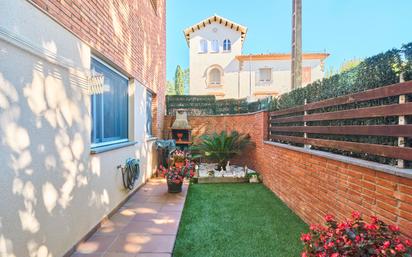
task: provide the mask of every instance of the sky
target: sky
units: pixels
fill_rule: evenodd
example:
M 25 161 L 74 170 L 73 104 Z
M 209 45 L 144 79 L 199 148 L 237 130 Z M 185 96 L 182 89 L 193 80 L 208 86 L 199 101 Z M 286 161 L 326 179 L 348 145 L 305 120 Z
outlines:
M 303 52 L 325 52 L 330 53 L 330 57 L 326 60 L 326 69 L 331 68 L 338 69 L 345 60 L 368 57 L 392 48 L 399 48 L 403 44 L 412 41 L 412 0 L 303 0 L 302 17 Z M 183 33 L 184 29 L 193 25 L 204 19 L 217 14 L 249 28 L 243 49 L 243 54 L 291 52 L 291 22 L 292 0 L 209 0 L 205 1 L 195 0 L 167 0 L 167 80 L 173 79 L 177 64 L 188 69 L 189 61 L 189 51 Z

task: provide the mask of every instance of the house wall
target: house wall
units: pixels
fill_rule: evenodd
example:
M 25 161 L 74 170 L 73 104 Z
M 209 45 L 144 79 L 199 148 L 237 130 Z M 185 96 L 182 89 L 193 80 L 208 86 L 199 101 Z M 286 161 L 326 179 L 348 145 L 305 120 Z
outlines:
M 258 98 L 273 95 L 279 95 L 291 91 L 291 60 L 253 60 L 251 61 L 242 61 L 240 65 L 241 69 L 240 75 L 241 97 L 246 97 L 250 95 L 254 98 Z M 310 80 L 303 84 L 305 86 L 314 81 L 323 78 L 324 74 L 321 68 L 321 60 L 317 59 L 311 60 L 303 60 L 302 66 L 305 68 L 310 68 Z M 259 70 L 263 68 L 272 68 L 272 82 L 260 82 Z
M 219 93 L 223 93 L 223 97 L 224 98 L 238 98 L 238 77 L 239 63 L 235 57 L 241 54 L 242 46 L 241 37 L 241 33 L 215 22 L 210 25 L 191 33 L 189 42 L 190 70 L 190 82 L 189 95 L 206 95 Z M 213 65 L 219 65 L 224 71 L 224 75 L 222 79 L 222 85 L 219 87 L 208 87 L 207 82 L 207 70 Z M 209 53 L 199 53 L 199 47 L 201 39 L 205 39 L 209 41 L 208 49 Z M 226 38 L 230 39 L 232 44 L 232 50 L 229 52 L 223 52 L 223 42 Z M 211 40 L 219 40 L 219 53 L 211 53 Z M 214 29 L 218 29 L 215 33 Z M 220 99 L 222 96 L 218 95 Z
M 140 83 L 156 94 L 154 103 L 158 113 L 154 118 L 154 131 L 156 135 L 161 134 L 164 114 L 166 77 L 166 0 L 154 0 L 157 9 L 153 9 L 152 0 L 130 0 L 96 1 L 85 0 L 69 1 L 43 0 L 27 0 L 51 17 L 98 53 L 133 77 Z
M 126 50 L 119 47 L 107 52 L 99 38 L 101 52 L 86 41 L 56 22 L 29 2 L 22 0 L 0 1 L 0 89 L 0 161 L 2 165 L 0 183 L 0 255 L 6 257 L 30 257 L 38 256 L 61 257 L 131 193 L 123 189 L 121 174 L 116 167 L 130 157 L 141 159 L 141 173 L 136 187 L 142 184 L 154 171 L 156 162 L 152 139 L 145 133 L 145 99 L 147 90 L 154 90 L 159 98 L 163 94 L 164 72 L 163 64 L 157 67 L 148 66 L 146 72 L 131 63 L 130 69 L 124 65 L 128 62 L 120 56 L 127 56 Z M 90 154 L 91 117 L 90 112 L 90 95 L 88 89 L 87 78 L 92 52 L 110 62 L 132 79 L 129 92 L 130 98 L 130 140 L 138 143 L 130 146 L 97 154 Z M 154 34 L 159 42 L 163 39 L 163 22 L 159 22 L 159 33 Z M 159 53 L 150 61 L 164 63 L 164 56 Z M 149 77 L 151 69 L 158 82 L 146 81 L 145 76 Z M 52 1 L 44 4 L 43 9 L 52 2 L 57 5 L 65 5 L 64 1 Z M 108 43 L 113 42 L 104 35 L 100 34 Z M 135 45 L 131 45 L 130 52 L 136 52 Z M 68 23 L 67 18 L 58 17 Z M 149 61 L 151 54 L 144 59 Z M 157 108 L 163 104 L 159 101 Z M 150 54 L 147 48 L 145 53 Z
M 265 60 L 239 61 L 236 56 L 242 55 L 242 46 L 241 33 L 214 21 L 213 23 L 190 34 L 189 47 L 190 69 L 190 80 L 189 95 L 215 95 L 218 99 L 227 98 L 244 98 L 249 96 L 253 99 L 269 96 L 278 95 L 291 91 L 291 60 Z M 322 61 L 319 59 L 307 59 L 303 61 L 303 68 L 310 68 L 310 80 L 304 82 L 304 86 L 325 76 L 322 67 Z M 222 84 L 217 86 L 215 85 L 210 86 L 207 82 L 208 69 L 215 65 L 221 67 L 224 73 L 222 79 Z M 260 68 L 272 68 L 272 82 L 261 84 L 258 76 Z M 228 37 L 232 43 L 232 51 L 228 52 L 223 52 L 223 42 Z M 200 42 L 203 38 L 208 41 L 208 53 L 200 53 Z M 218 40 L 219 44 L 219 53 L 211 52 L 211 44 L 212 40 Z
M 272 191 L 308 224 L 324 222 L 323 217 L 327 214 L 333 214 L 340 220 L 350 217 L 352 210 L 358 210 L 367 216 L 375 215 L 387 223 L 398 225 L 405 236 L 412 238 L 412 170 L 400 170 L 396 168 L 371 162 L 324 152 L 311 150 L 265 141 L 267 133 L 267 111 L 249 114 L 209 116 L 192 116 L 188 119 L 195 136 L 216 132 L 236 130 L 242 133 L 249 133 L 256 146 L 231 162 L 235 164 L 246 165 L 262 173 L 264 184 Z M 166 115 L 165 129 L 169 128 L 175 118 Z M 404 175 L 394 175 L 397 172 Z

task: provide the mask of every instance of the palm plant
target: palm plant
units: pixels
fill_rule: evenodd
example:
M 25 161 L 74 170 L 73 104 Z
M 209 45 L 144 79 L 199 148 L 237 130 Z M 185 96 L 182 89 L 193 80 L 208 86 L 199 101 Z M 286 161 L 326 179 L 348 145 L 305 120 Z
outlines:
M 222 131 L 220 134 L 214 133 L 210 135 L 204 135 L 200 137 L 200 142 L 192 146 L 191 149 L 194 153 L 193 158 L 198 158 L 202 157 L 208 160 L 218 162 L 218 167 L 216 168 L 220 171 L 223 167 L 223 170 L 225 170 L 228 161 L 237 155 L 241 154 L 246 147 L 251 144 L 250 137 L 248 134 L 241 134 L 236 131 L 233 131 L 228 134 L 226 131 Z

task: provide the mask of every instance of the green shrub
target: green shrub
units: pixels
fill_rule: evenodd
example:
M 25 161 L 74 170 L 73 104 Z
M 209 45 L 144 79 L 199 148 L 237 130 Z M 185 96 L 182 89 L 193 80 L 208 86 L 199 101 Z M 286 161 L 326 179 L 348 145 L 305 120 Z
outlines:
M 228 161 L 232 158 L 241 153 L 247 146 L 251 144 L 250 137 L 248 134 L 241 134 L 236 131 L 229 132 L 223 131 L 220 134 L 214 133 L 210 135 L 204 135 L 200 137 L 201 141 L 191 147 L 191 150 L 197 154 L 193 155 L 193 158 L 206 158 L 207 160 L 214 161 L 218 163 L 218 170 L 225 169 Z

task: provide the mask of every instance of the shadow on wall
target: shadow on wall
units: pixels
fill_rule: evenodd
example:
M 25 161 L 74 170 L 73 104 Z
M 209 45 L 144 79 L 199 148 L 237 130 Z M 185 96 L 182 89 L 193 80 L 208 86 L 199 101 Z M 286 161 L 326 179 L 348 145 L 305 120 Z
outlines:
M 65 234 L 74 229 L 67 224 L 76 224 L 76 219 L 83 218 L 73 215 L 77 212 L 72 206 L 83 206 L 87 208 L 104 209 L 107 213 L 110 200 L 107 189 L 96 190 L 88 185 L 96 177 L 101 177 L 99 163 L 89 164 L 89 156 L 91 121 L 89 110 L 89 95 L 80 87 L 86 82 L 80 75 L 61 66 L 52 64 L 0 40 L 0 161 L 2 165 L 2 176 L 0 180 L 0 193 L 2 200 L 0 204 L 0 255 L 10 257 L 30 256 L 47 257 L 57 256 L 50 247 L 54 245 L 69 244 L 75 242 L 61 242 L 53 240 L 53 233 Z

